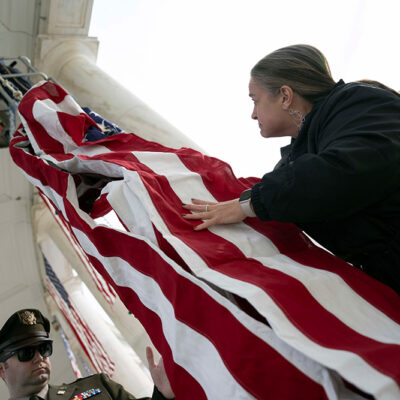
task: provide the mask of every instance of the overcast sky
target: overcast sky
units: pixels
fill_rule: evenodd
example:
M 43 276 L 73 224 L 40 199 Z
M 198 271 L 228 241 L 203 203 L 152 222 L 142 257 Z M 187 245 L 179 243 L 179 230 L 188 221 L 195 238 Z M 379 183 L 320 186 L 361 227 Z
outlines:
M 328 58 L 334 79 L 348 81 L 366 78 L 379 80 L 395 89 L 400 90 L 399 17 L 400 0 L 338 0 L 334 1 L 310 0 L 298 1 L 234 0 L 95 0 L 89 34 L 101 40 L 97 64 L 209 153 L 209 154 L 229 162 L 237 176 L 259 176 L 271 170 L 279 158 L 279 147 L 289 142 L 289 138 L 277 139 L 263 139 L 260 135 L 257 123 L 250 118 L 252 103 L 248 96 L 249 71 L 258 60 L 275 49 L 291 44 L 306 43 L 318 47 Z

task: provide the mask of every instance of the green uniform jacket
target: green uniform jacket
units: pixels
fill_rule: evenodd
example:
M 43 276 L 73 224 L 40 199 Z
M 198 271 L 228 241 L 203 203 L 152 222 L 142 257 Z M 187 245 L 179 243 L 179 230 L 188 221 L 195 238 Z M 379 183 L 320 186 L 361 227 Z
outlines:
M 106 374 L 96 374 L 91 376 L 79 379 L 69 384 L 64 384 L 60 386 L 49 385 L 48 400 L 70 400 L 81 393 L 89 391 L 92 389 L 99 389 L 102 391 L 88 398 L 95 400 L 145 400 L 149 398 L 136 399 L 133 395 L 128 392 L 119 384 L 110 379 Z M 153 395 L 151 399 L 156 400 L 165 400 L 165 397 L 154 387 Z

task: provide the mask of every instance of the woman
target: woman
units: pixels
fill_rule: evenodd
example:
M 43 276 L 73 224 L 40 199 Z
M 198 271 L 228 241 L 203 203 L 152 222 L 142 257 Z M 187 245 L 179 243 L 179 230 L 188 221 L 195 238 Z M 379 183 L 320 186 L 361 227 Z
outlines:
M 337 84 L 332 78 L 328 64 L 322 53 L 314 47 L 306 45 L 294 45 L 277 50 L 260 60 L 251 71 L 250 96 L 254 102 L 253 119 L 257 119 L 262 137 L 292 136 L 291 145 L 282 149 L 282 158 L 272 172 L 265 174 L 261 181 L 237 198 L 227 202 L 210 204 L 200 200 L 193 200 L 193 204 L 185 205 L 186 209 L 198 213 L 185 215 L 185 219 L 200 219 L 204 221 L 194 229 L 201 230 L 216 224 L 236 223 L 254 215 L 265 222 L 271 220 L 294 223 L 322 245 L 339 257 L 361 268 L 370 275 L 392 287 L 400 294 L 400 97 L 398 93 L 372 80 L 345 84 L 341 79 Z

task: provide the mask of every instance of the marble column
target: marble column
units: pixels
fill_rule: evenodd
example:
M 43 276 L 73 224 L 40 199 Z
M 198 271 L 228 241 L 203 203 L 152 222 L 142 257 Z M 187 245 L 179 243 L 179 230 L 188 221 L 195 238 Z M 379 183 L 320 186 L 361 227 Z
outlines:
M 37 68 L 58 81 L 75 97 L 81 106 L 88 106 L 101 115 L 118 125 L 127 132 L 133 132 L 148 140 L 155 141 L 172 148 L 189 147 L 201 150 L 196 144 L 158 114 L 131 92 L 96 65 L 97 52 L 99 43 L 97 39 L 88 36 L 92 0 L 83 1 L 73 0 L 52 0 L 48 12 L 48 23 L 41 27 L 40 34 L 37 38 L 34 63 Z

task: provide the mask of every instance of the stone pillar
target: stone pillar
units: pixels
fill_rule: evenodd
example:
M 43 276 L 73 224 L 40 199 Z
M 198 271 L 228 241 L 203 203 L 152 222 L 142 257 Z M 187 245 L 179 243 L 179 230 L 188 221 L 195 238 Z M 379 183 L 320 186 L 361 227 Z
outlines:
M 34 63 L 37 68 L 58 81 L 75 97 L 81 106 L 87 106 L 128 132 L 133 132 L 148 140 L 155 141 L 169 147 L 177 148 L 182 147 L 190 147 L 201 150 L 198 146 L 154 111 L 136 96 L 99 68 L 96 64 L 98 42 L 96 38 L 87 37 L 89 22 L 88 14 L 91 10 L 92 0 L 83 1 L 73 0 L 51 0 L 50 5 L 48 27 L 42 27 L 41 33 L 37 38 Z
M 198 146 L 169 123 L 138 98 L 96 65 L 96 59 L 99 44 L 97 39 L 88 37 L 89 23 L 93 0 L 52 0 L 48 2 L 42 2 L 41 23 L 36 41 L 34 62 L 35 67 L 60 83 L 78 102 L 82 106 L 87 106 L 119 126 L 127 132 L 133 132 L 146 139 L 174 148 L 189 147 L 201 150 Z M 113 341 L 111 333 L 112 329 L 104 321 L 98 322 L 94 317 L 96 313 L 88 301 L 82 301 L 82 287 L 75 280 L 65 278 L 64 283 L 84 312 L 89 324 L 95 328 L 99 335 L 107 344 L 107 349 L 111 349 L 113 354 L 118 354 L 116 364 L 122 367 L 115 375 L 115 379 L 137 396 L 143 396 L 137 391 L 148 387 L 148 378 L 141 375 L 140 359 L 136 367 L 130 366 L 135 358 L 119 334 L 113 336 L 119 340 Z M 134 341 L 139 342 L 143 352 L 143 336 L 140 329 L 129 329 L 138 322 L 131 316 L 123 314 L 126 310 L 122 304 L 117 312 L 103 301 L 99 300 L 104 309 L 109 313 L 127 341 L 136 349 Z M 70 249 L 64 255 L 82 279 L 91 286 L 82 266 L 74 258 Z M 50 221 L 42 221 L 38 214 L 36 219 L 38 239 L 43 234 L 42 240 L 49 240 L 48 230 Z M 59 232 L 51 238 L 52 246 L 57 246 L 62 242 Z M 143 377 L 142 385 L 133 376 L 138 368 L 138 375 Z

